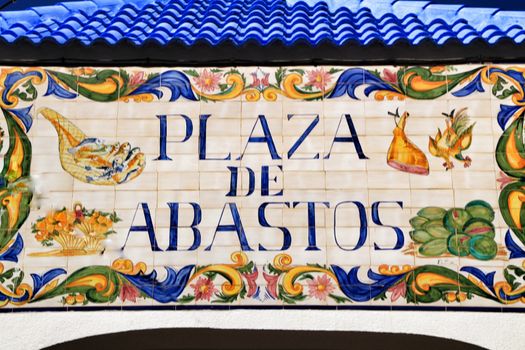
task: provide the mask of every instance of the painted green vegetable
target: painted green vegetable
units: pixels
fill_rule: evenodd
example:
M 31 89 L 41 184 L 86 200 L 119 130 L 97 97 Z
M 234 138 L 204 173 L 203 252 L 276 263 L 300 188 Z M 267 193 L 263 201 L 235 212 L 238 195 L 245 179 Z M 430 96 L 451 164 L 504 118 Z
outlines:
M 414 229 L 418 229 L 422 227 L 428 220 L 428 219 L 418 216 L 411 218 L 409 222 L 410 222 L 410 224 Z
M 437 207 L 425 207 L 418 211 L 417 215 L 421 217 L 425 218 L 429 220 L 442 220 L 446 213 L 445 209 Z
M 483 200 L 473 200 L 466 204 L 464 208 L 452 208 L 448 210 L 437 207 L 426 207 L 418 211 L 417 216 L 410 219 L 410 224 L 415 229 L 410 232 L 410 236 L 416 244 L 416 248 L 422 256 L 435 257 L 448 252 L 453 255 L 463 257 L 468 256 L 480 260 L 490 260 L 497 255 L 498 246 L 494 240 L 495 234 L 495 228 L 492 222 L 495 217 L 495 213 L 490 204 Z
M 424 256 L 432 256 L 432 257 L 441 255 L 447 251 L 447 243 L 446 239 L 434 239 L 423 244 L 419 249 L 419 253 Z
M 490 221 L 490 222 L 494 220 L 495 214 L 490 204 L 485 201 L 481 200 L 475 200 L 468 203 L 465 208 L 470 215 L 475 218 L 481 218 Z
M 448 229 L 450 233 L 462 233 L 462 229 L 465 224 L 471 217 L 469 213 L 465 210 L 460 208 L 453 208 L 448 210 L 444 218 L 444 226 Z
M 433 220 L 425 222 L 422 228 L 428 231 L 429 228 L 434 227 L 443 227 L 443 221 L 438 219 L 439 220 Z
M 411 237 L 413 241 L 420 243 L 425 243 L 429 241 L 434 239 L 435 238 L 426 231 L 422 230 L 412 230 L 414 231 L 410 231 L 410 237 Z
M 435 238 L 439 238 L 444 239 L 442 238 L 447 238 L 450 236 L 450 232 L 443 226 L 430 226 L 426 228 L 426 230 L 431 236 Z
M 468 256 L 470 252 L 469 247 L 470 236 L 463 234 L 451 234 L 447 241 L 447 245 L 448 251 L 452 254 L 456 256 Z
M 498 248 L 496 242 L 492 238 L 482 235 L 477 236 L 473 237 L 469 240 L 469 248 L 470 254 L 474 257 L 479 260 L 490 260 L 494 258 L 497 254 Z
M 489 237 L 493 239 L 495 236 L 495 229 L 492 223 L 484 219 L 480 218 L 473 218 L 468 221 L 463 228 L 463 233 L 473 237 L 479 235 L 484 235 Z

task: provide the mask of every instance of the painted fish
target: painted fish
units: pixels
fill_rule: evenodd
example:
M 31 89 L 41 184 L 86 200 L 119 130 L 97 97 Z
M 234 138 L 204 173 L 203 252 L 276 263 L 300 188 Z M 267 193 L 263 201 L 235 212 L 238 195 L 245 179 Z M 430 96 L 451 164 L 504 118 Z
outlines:
M 107 144 L 101 139 L 93 137 L 88 137 L 70 121 L 52 109 L 43 108 L 38 112 L 53 124 L 59 137 L 59 151 L 62 168 L 75 178 L 83 182 L 98 185 L 115 185 L 127 182 L 139 176 L 145 167 L 144 155 L 138 147 L 133 147 L 127 142 L 123 143 Z

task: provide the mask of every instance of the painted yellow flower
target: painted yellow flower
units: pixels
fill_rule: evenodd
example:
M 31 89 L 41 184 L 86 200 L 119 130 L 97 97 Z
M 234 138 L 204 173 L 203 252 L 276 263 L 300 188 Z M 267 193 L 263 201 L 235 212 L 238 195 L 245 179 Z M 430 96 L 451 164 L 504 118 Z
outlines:
M 81 203 L 76 203 L 71 211 L 64 209 L 57 211 L 51 211 L 45 216 L 37 220 L 32 226 L 32 230 L 36 240 L 44 246 L 51 246 L 55 243 L 59 244 L 62 248 L 63 252 L 67 251 L 68 256 L 82 254 L 91 254 L 103 249 L 101 242 L 106 236 L 115 232 L 112 228 L 115 222 L 121 221 L 115 213 L 108 213 L 97 210 L 90 211 L 85 209 Z M 38 255 L 41 253 L 34 253 Z
M 53 217 L 57 230 L 64 230 L 69 231 L 72 229 L 72 225 L 74 221 L 74 217 L 71 212 L 64 209 L 64 210 L 59 211 L 54 213 Z
M 112 228 L 113 224 L 113 223 L 109 217 L 105 215 L 102 215 L 99 211 L 95 211 L 88 219 L 88 222 L 92 229 L 92 233 L 96 234 L 97 235 L 101 235 L 106 233 Z
M 38 229 L 38 223 L 37 226 L 37 230 L 39 230 L 35 233 L 35 237 L 38 242 L 40 242 L 48 240 L 50 238 L 50 234 L 49 231 L 45 230 L 45 227 L 42 231 L 42 229 Z M 40 222 L 44 222 L 44 220 L 43 220 Z
M 74 217 L 68 211 L 64 209 L 64 210 L 50 212 L 49 214 L 39 220 L 35 223 L 34 228 L 35 238 L 40 242 L 46 241 L 53 238 L 51 236 L 57 235 L 61 233 L 73 233 L 73 225 Z
M 72 227 L 72 219 L 65 209 L 57 212 L 52 212 L 45 217 L 41 220 L 36 223 L 36 229 L 44 235 L 54 234 L 55 233 L 71 231 Z
M 48 237 L 50 232 L 53 232 L 54 226 L 52 220 L 52 218 L 46 217 L 36 222 L 35 227 L 35 228 L 41 236 L 46 236 Z

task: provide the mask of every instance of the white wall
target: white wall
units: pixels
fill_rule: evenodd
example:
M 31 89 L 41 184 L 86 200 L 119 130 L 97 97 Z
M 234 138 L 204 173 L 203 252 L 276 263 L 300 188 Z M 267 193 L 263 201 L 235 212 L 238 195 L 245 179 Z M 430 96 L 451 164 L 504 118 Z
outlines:
M 65 312 L 0 314 L 0 350 L 37 349 L 57 343 L 92 335 L 137 329 L 169 327 L 213 327 L 283 329 L 346 330 L 417 333 L 457 339 L 494 349 L 525 349 L 524 315 L 514 313 L 478 313 L 403 311 L 398 312 L 289 310 L 283 311 L 240 310 L 231 312 L 219 311 Z M 431 157 L 432 173 L 437 183 L 441 184 L 445 174 L 449 174 L 446 189 L 430 203 L 413 203 L 411 208 L 416 210 L 428 204 L 439 205 L 449 208 L 456 206 L 456 200 L 462 205 L 473 199 L 477 199 L 478 192 L 484 191 L 483 198 L 492 201 L 494 209 L 498 207 L 496 181 L 499 171 L 493 161 L 493 148 L 501 134 L 494 122 L 500 101 L 491 96 L 491 86 L 486 85 L 484 92 L 462 99 L 446 95 L 438 101 L 411 100 L 409 106 L 413 121 L 419 121 L 410 131 L 422 147 L 428 143 L 428 135 L 435 135 L 436 130 L 444 124 L 442 112 L 449 112 L 452 107 L 469 107 L 476 119 L 477 129 L 470 155 L 481 174 L 478 179 L 486 179 L 483 174 L 489 174 L 489 181 L 469 182 L 469 176 L 461 177 L 454 189 L 450 172 L 446 173 L 439 159 Z M 121 248 L 127 241 L 127 234 L 134 217 L 134 212 L 141 195 L 127 194 L 124 199 L 119 198 L 113 187 L 92 191 L 91 187 L 81 187 L 60 167 L 57 143 L 52 125 L 43 119 L 37 119 L 30 135 L 39 160 L 32 163 L 32 175 L 45 174 L 49 179 L 45 188 L 49 191 L 38 210 L 32 210 L 32 217 L 45 216 L 52 207 L 70 206 L 73 198 L 88 205 L 87 209 L 100 209 L 97 204 L 105 200 L 109 210 L 115 210 L 126 218 L 106 246 L 105 255 L 108 264 L 115 258 L 122 258 Z M 116 138 L 123 141 L 136 136 L 127 134 L 141 125 L 147 137 L 158 138 L 158 120 L 156 114 L 176 110 L 177 103 L 194 118 L 194 125 L 198 125 L 198 116 L 204 109 L 204 103 L 188 104 L 182 100 L 169 104 L 164 101 L 157 101 L 146 104 L 105 103 L 78 101 L 65 102 L 52 96 L 42 97 L 46 86 L 39 86 L 41 96 L 38 102 L 57 109 L 60 113 L 75 116 L 75 122 L 90 128 L 89 134 L 105 138 Z M 389 171 L 389 185 L 394 190 L 401 188 L 394 179 L 399 177 L 399 182 L 412 186 L 416 180 L 386 167 L 384 163 L 392 136 L 390 131 L 395 125 L 388 113 L 401 106 L 401 112 L 406 108 L 405 101 L 396 100 L 379 102 L 372 98 L 354 101 L 345 96 L 332 110 L 320 101 L 299 105 L 292 103 L 294 113 L 318 112 L 337 121 L 341 114 L 355 109 L 355 116 L 361 119 L 361 130 L 375 130 L 378 142 L 369 144 L 366 151 L 376 155 L 385 168 L 376 168 L 374 185 L 368 186 L 376 192 L 385 188 L 384 172 Z M 57 258 L 48 265 L 30 254 L 47 249 L 34 239 L 30 218 L 22 229 L 25 245 L 23 265 L 27 281 L 31 272 L 40 273 L 49 266 L 66 267 L 71 271 L 87 265 L 85 256 L 77 256 L 66 259 Z M 458 267 L 458 257 L 448 257 L 431 260 L 417 260 L 411 255 L 399 253 L 394 259 L 386 253 L 384 261 L 376 254 L 373 259 L 366 253 L 358 256 L 342 251 L 330 254 L 331 262 L 355 266 L 362 263 L 376 265 L 387 263 L 418 265 L 432 263 Z M 184 253 L 176 252 L 169 256 L 161 252 L 153 259 L 148 241 L 139 237 L 135 246 L 141 248 L 125 250 L 126 257 L 135 262 L 148 260 L 148 272 L 156 267 L 161 275 L 162 265 L 170 265 Z M 242 108 L 236 100 L 205 105 L 219 116 L 220 112 L 238 122 L 239 128 L 245 115 L 255 119 L 259 111 L 255 108 Z M 305 246 L 294 245 L 290 250 L 296 264 L 328 261 L 326 251 L 304 253 Z M 198 253 L 199 264 L 226 263 L 232 250 L 226 245 L 226 249 L 207 252 L 202 249 Z M 158 189 L 162 187 L 145 175 L 136 180 L 131 188 L 140 189 L 156 202 Z M 314 183 L 302 182 L 290 188 L 293 195 L 290 200 L 305 200 L 298 197 L 300 191 L 316 188 L 326 192 L 326 178 Z M 408 203 L 414 198 L 428 196 L 427 188 L 431 181 L 426 181 L 408 192 L 407 187 L 398 195 L 408 198 L 403 202 Z M 195 169 L 187 171 L 172 164 L 172 168 L 157 169 L 151 165 L 151 173 L 165 173 L 165 179 L 179 171 L 181 176 L 199 176 Z M 158 157 L 158 145 L 143 140 L 141 146 L 148 157 L 147 164 L 155 164 L 152 160 Z M 387 223 L 401 222 L 406 226 L 412 214 L 407 210 L 404 217 L 391 210 Z M 164 201 L 158 201 L 156 208 L 164 210 L 163 230 L 169 232 L 168 209 Z M 285 100 L 279 99 L 273 103 L 282 105 L 275 110 L 273 119 L 280 123 L 280 116 L 285 120 L 284 108 Z M 257 252 L 258 264 L 266 264 L 274 258 L 274 252 Z M 340 163 L 333 167 L 339 171 L 357 171 L 354 162 Z M 196 263 L 194 253 L 190 253 L 176 262 L 183 265 Z M 464 301 L 469 306 L 487 306 L 487 301 L 480 298 Z M 497 272 L 496 281 L 503 281 L 501 261 L 495 261 L 493 267 Z M 230 182 L 223 181 L 224 193 L 210 187 L 208 195 L 227 193 Z M 216 212 L 222 208 L 223 200 L 217 202 L 209 201 L 210 210 Z M 497 225 L 501 236 L 507 229 L 508 225 L 500 217 Z M 326 246 L 336 247 L 332 233 L 326 235 Z M 196 183 L 181 190 L 205 192 Z M 217 135 L 230 123 L 214 125 Z M 476 266 L 489 266 L 484 262 L 461 260 Z M 194 157 L 197 147 L 185 149 L 189 157 Z M 160 243 L 163 248 L 167 247 L 168 236 L 166 233 Z M 270 77 L 274 77 L 276 68 L 265 68 Z M 208 225 L 208 240 L 212 237 L 214 225 Z M 293 225 L 307 227 L 306 216 L 302 215 L 302 223 Z M 58 297 L 46 306 L 60 306 Z M 458 71 L 467 71 L 472 66 L 456 66 Z M 464 166 L 457 166 L 457 174 L 465 174 Z M 248 78 L 253 68 L 242 68 Z M 326 133 L 327 142 L 333 140 L 334 134 Z M 304 164 L 298 164 L 295 169 L 303 171 Z M 331 232 L 328 220 L 324 232 Z M 402 305 L 405 301 L 400 298 L 395 305 Z M 319 194 L 318 200 L 327 200 L 324 195 Z M 446 302 L 437 302 L 437 306 L 447 306 Z M 226 170 L 220 163 L 215 169 Z M 368 169 L 366 174 L 370 179 L 372 169 Z M 472 175 L 475 168 L 470 168 L 468 175 Z M 181 158 L 180 164 L 191 158 Z M 490 306 L 501 305 L 488 301 Z M 331 123 L 335 132 L 337 123 Z M 354 191 L 348 191 L 351 200 Z M 271 241 L 279 247 L 280 241 Z M 240 150 L 240 137 L 236 147 Z M 339 198 L 333 190 L 331 196 Z M 104 120 L 104 125 L 100 127 L 100 120 Z M 320 145 L 325 145 L 324 141 L 318 140 Z M 172 191 L 181 189 L 173 186 Z M 243 101 L 247 105 L 253 102 Z
M 37 349 L 66 341 L 94 335 L 140 329 L 187 327 L 278 329 L 346 330 L 424 334 L 460 340 L 491 349 L 520 350 L 524 348 L 525 336 L 523 330 L 525 315 L 517 313 L 439 312 L 383 311 L 350 311 L 288 310 L 281 311 L 269 310 L 237 310 L 235 311 L 155 311 L 125 312 L 113 311 L 83 312 L 56 312 L 0 314 L 0 323 L 1 349 Z

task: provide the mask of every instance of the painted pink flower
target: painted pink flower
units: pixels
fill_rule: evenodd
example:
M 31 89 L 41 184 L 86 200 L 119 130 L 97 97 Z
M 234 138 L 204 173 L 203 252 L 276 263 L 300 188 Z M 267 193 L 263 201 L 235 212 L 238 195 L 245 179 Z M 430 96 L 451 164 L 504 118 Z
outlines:
M 139 291 L 136 287 L 129 283 L 123 283 L 122 287 L 121 287 L 119 296 L 122 301 L 124 302 L 127 300 L 132 301 L 130 302 L 136 303 L 136 299 L 140 296 L 140 292 Z
M 385 81 L 395 84 L 397 83 L 397 72 L 393 71 L 389 69 L 385 68 L 382 73 L 381 76 L 381 78 Z
M 250 86 L 251 87 L 256 88 L 260 90 L 263 90 L 270 85 L 269 82 L 269 75 L 271 74 L 263 72 L 261 69 L 257 69 L 256 71 L 251 73 L 252 78 L 253 80 Z
M 500 171 L 500 176 L 497 180 L 500 184 L 500 189 L 502 189 L 508 184 L 516 181 L 516 179 L 508 176 L 502 171 Z
M 218 292 L 213 282 L 210 278 L 204 277 L 199 277 L 196 283 L 189 286 L 194 289 L 195 299 L 198 300 L 207 300 L 209 301 L 214 293 Z
M 323 276 L 318 276 L 312 280 L 308 280 L 308 292 L 310 296 L 320 300 L 325 300 L 327 296 L 335 290 L 335 286 L 331 282 L 327 275 L 321 275 Z
M 318 69 L 314 69 L 308 72 L 307 73 L 307 77 L 308 81 L 305 86 L 312 86 L 320 90 L 324 90 L 326 86 L 330 83 L 332 79 L 331 75 L 327 72 L 322 67 Z
M 197 77 L 194 78 L 195 83 L 201 91 L 206 92 L 211 92 L 217 88 L 221 77 L 221 73 L 214 73 L 205 69 L 204 69 L 202 73 Z
M 248 288 L 247 297 L 251 297 L 256 294 L 258 286 L 257 286 L 256 282 L 258 275 L 258 271 L 256 267 L 252 273 L 243 273 L 243 275 L 247 281 L 248 285 Z
M 389 290 L 392 294 L 391 295 L 391 301 L 393 302 L 400 298 L 400 297 L 404 297 L 406 296 L 406 292 L 407 286 L 405 280 L 402 280 L 402 281 L 395 285 L 390 288 Z
M 131 86 L 133 87 L 141 84 L 146 80 L 144 76 L 144 72 L 142 71 L 138 72 L 136 72 L 131 75 L 129 82 L 129 86 Z
M 266 288 L 268 292 L 272 298 L 276 299 L 278 298 L 277 291 L 277 284 L 279 277 L 279 275 L 273 275 L 263 272 L 263 276 L 267 283 L 267 287 Z

